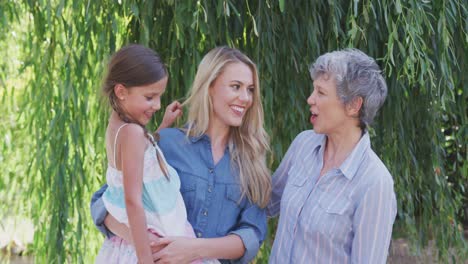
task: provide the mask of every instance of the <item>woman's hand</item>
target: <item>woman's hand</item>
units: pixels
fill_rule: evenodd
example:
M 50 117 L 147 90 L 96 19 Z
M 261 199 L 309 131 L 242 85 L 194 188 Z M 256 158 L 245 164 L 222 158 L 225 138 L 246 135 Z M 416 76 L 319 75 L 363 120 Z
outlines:
M 166 237 L 162 238 L 159 238 L 157 242 L 151 242 L 151 246 L 153 253 L 155 248 L 164 248 L 153 254 L 153 259 L 156 263 L 160 264 L 185 263 L 189 263 L 199 258 L 198 252 L 196 247 L 198 243 L 196 238 L 176 237 Z
M 158 242 L 163 238 L 157 234 L 153 233 L 154 232 L 149 232 L 149 237 L 151 250 L 153 255 L 153 261 L 154 259 L 154 255 L 157 253 L 167 245 L 168 244 L 163 244 Z
M 160 129 L 165 128 L 173 126 L 172 125 L 178 117 L 182 116 L 183 112 L 182 111 L 182 106 L 178 101 L 174 101 L 166 107 L 166 110 L 162 121 L 160 125 L 157 130 L 159 131 Z

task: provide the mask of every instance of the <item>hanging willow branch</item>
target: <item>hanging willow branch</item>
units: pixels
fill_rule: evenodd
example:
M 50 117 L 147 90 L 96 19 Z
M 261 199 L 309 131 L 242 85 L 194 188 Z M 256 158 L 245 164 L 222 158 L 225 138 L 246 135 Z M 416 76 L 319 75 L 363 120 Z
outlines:
M 18 193 L 21 201 L 27 201 L 36 226 L 33 250 L 37 261 L 47 263 L 90 263 L 101 244 L 102 239 L 92 224 L 88 208 L 91 194 L 104 180 L 105 154 L 103 137 L 108 114 L 99 96 L 100 77 L 108 56 L 124 44 L 134 42 L 145 44 L 159 52 L 167 63 L 170 71 L 170 80 L 165 102 L 184 97 L 190 86 L 199 61 L 207 51 L 218 45 L 228 45 L 240 48 L 256 61 L 259 68 L 267 129 L 272 139 L 271 169 L 275 168 L 292 140 L 301 130 L 310 129 L 306 100 L 312 89 L 307 67 L 322 53 L 346 47 L 357 47 L 377 59 L 388 81 L 389 96 L 371 131 L 373 146 L 394 177 L 398 203 L 398 215 L 395 231 L 423 245 L 430 239 L 435 239 L 441 259 L 449 259 L 449 248 L 466 249 L 460 230 L 463 206 L 468 204 L 467 125 L 468 81 L 466 76 L 468 59 L 468 8 L 465 0 L 409 1 L 370 0 L 358 1 L 331 0 L 323 1 L 217 1 L 139 1 L 135 0 L 107 1 L 24 1 L 0 2 L 1 47 L 12 45 L 10 28 L 18 28 L 22 36 L 13 40 L 20 49 L 19 59 L 24 63 L 16 66 L 1 62 L 0 84 L 7 87 L 1 93 L 2 109 L 10 113 L 0 123 L 2 131 L 13 138 L 18 151 L 15 159 L 1 158 L 14 152 L 5 139 L 2 143 L 0 170 L 10 172 L 0 175 L 0 186 L 11 186 L 9 193 Z M 14 89 L 5 72 L 12 73 L 16 71 L 24 75 L 19 89 Z M 270 236 L 258 256 L 259 264 L 267 261 L 272 240 Z M 14 199 L 9 196 L 0 191 L 0 199 Z

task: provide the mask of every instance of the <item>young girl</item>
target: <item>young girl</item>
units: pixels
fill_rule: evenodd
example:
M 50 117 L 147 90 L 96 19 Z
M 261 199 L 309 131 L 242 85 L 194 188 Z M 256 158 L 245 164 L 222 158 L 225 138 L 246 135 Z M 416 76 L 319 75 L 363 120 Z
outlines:
M 152 50 L 139 45 L 130 45 L 123 48 L 113 55 L 108 68 L 108 72 L 103 85 L 103 92 L 109 99 L 112 111 L 106 133 L 106 146 L 108 161 L 106 179 L 109 187 L 103 195 L 104 204 L 109 213 L 120 222 L 130 227 L 132 245 L 118 238 L 106 239 L 96 259 L 96 263 L 153 263 L 149 237 L 151 233 L 160 236 L 179 236 L 194 237 L 193 229 L 187 220 L 186 209 L 181 195 L 179 191 L 180 181 L 177 173 L 166 161 L 153 136 L 146 130 L 145 126 L 150 120 L 153 114 L 160 109 L 160 99 L 166 88 L 167 80 L 167 71 L 159 56 Z

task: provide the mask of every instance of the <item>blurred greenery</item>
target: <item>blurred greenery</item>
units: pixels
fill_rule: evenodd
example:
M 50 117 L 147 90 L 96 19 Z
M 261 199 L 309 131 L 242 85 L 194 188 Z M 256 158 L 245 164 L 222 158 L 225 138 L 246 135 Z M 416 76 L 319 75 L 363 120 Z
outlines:
M 302 130 L 311 128 L 307 121 L 308 112 L 305 100 L 312 89 L 307 67 L 322 53 L 344 47 L 357 47 L 377 59 L 387 79 L 389 96 L 371 131 L 373 146 L 394 177 L 398 203 L 398 213 L 395 232 L 412 240 L 416 245 L 423 246 L 430 240 L 435 240 L 442 263 L 450 260 L 449 248 L 456 249 L 460 256 L 468 258 L 468 251 L 460 230 L 464 216 L 463 208 L 468 206 L 468 121 L 468 82 L 466 73 L 468 60 L 468 6 L 466 0 L 404 1 L 375 0 L 263 1 L 164 0 L 158 1 L 124 0 L 112 1 L 15 0 L 0 2 L 0 110 L 5 114 L 0 117 L 0 198 L 1 216 L 12 214 L 25 215 L 33 220 L 35 227 L 34 240 L 28 249 L 38 263 L 87 263 L 92 261 L 102 242 L 102 238 L 92 224 L 88 208 L 91 195 L 104 181 L 105 152 L 103 139 L 109 110 L 101 100 L 99 93 L 102 71 L 110 54 L 127 43 L 139 43 L 149 46 L 162 55 L 170 71 L 169 87 L 164 102 L 184 97 L 190 86 L 199 61 L 207 51 L 218 45 L 238 47 L 258 63 L 267 129 L 272 139 L 271 169 L 275 169 L 293 138 Z M 276 222 L 272 221 L 269 228 L 271 232 L 257 258 L 258 263 L 267 263 Z

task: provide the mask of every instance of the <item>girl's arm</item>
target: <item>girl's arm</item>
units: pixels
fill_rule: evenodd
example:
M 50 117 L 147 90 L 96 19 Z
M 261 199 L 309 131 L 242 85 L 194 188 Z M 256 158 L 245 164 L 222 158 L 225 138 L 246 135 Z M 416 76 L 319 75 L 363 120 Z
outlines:
M 133 244 L 131 235 L 130 230 L 126 225 L 119 222 L 111 215 L 109 213 L 105 218 L 103 222 L 106 227 L 117 236 L 123 239 L 129 243 Z M 155 234 L 151 232 L 147 232 L 148 237 L 150 241 L 150 243 L 152 242 L 156 242 L 161 238 Z M 155 246 L 151 246 L 151 251 L 152 249 L 153 254 L 156 253 L 164 247 L 166 245 L 163 245 L 159 247 Z
M 123 184 L 126 208 L 131 235 L 136 254 L 140 263 L 153 263 L 150 246 L 150 242 L 148 238 L 146 219 L 142 201 L 144 153 L 147 143 L 145 138 L 143 129 L 139 126 L 135 124 L 131 124 L 121 129 L 120 146 L 121 160 L 123 176 Z
M 156 132 L 157 132 L 161 129 L 171 127 L 172 125 L 178 117 L 182 116 L 183 113 L 181 104 L 177 101 L 174 101 L 166 107 L 166 110 L 162 121 Z

